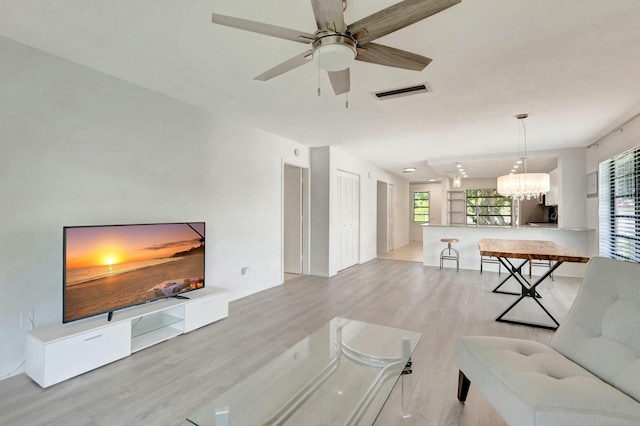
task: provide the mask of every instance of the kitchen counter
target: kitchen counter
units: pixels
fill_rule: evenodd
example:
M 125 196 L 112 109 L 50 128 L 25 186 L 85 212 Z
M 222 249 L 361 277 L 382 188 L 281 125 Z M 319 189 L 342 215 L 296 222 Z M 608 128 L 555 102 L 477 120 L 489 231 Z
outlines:
M 475 229 L 483 229 L 528 230 L 540 230 L 541 227 L 547 230 L 574 231 L 591 232 L 596 230 L 592 228 L 570 227 L 557 228 L 557 224 L 547 223 L 549 224 L 537 223 L 532 224 L 515 226 L 482 225 L 478 226 L 474 225 L 464 225 L 460 224 L 454 225 L 428 224 L 423 224 L 422 227 L 437 228 L 452 228 Z
M 439 267 L 439 256 L 442 249 L 447 245 L 439 240 L 443 238 L 455 238 L 460 241 L 452 245 L 460 252 L 460 269 L 480 270 L 480 256 L 477 242 L 482 238 L 533 240 L 551 241 L 561 246 L 592 256 L 597 253 L 590 253 L 589 246 L 590 238 L 594 237 L 595 229 L 578 227 L 564 228 L 525 225 L 515 227 L 509 226 L 442 225 L 424 224 L 423 229 L 423 265 Z M 587 265 L 582 264 L 566 263 L 559 267 L 555 274 L 561 276 L 568 276 L 583 277 Z M 498 266 L 494 264 L 485 264 L 483 269 L 489 271 L 497 271 Z M 455 267 L 455 262 L 445 262 L 445 267 Z M 533 273 L 542 273 L 542 268 L 534 268 Z

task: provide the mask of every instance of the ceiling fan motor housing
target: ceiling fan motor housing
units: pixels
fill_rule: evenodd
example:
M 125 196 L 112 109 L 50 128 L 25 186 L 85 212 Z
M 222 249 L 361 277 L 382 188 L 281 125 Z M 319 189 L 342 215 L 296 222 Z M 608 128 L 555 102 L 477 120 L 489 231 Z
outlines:
M 318 33 L 312 44 L 313 58 L 321 69 L 328 71 L 340 71 L 350 67 L 354 60 L 357 54 L 356 47 L 358 41 L 347 35 L 335 32 L 328 32 L 324 31 Z

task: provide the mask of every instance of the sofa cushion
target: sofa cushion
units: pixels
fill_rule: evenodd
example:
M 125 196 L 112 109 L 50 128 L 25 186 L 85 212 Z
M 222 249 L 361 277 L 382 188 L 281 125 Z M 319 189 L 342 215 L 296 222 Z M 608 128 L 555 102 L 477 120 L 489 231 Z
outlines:
M 595 256 L 590 263 L 580 290 L 567 316 L 550 342 L 551 347 L 582 366 L 605 381 L 640 401 L 640 265 Z
M 478 336 L 474 337 L 462 337 L 458 340 L 456 352 L 459 367 L 508 423 L 514 425 L 640 425 L 640 404 L 612 386 L 600 380 L 591 373 L 565 357 L 555 350 L 538 342 L 500 337 Z

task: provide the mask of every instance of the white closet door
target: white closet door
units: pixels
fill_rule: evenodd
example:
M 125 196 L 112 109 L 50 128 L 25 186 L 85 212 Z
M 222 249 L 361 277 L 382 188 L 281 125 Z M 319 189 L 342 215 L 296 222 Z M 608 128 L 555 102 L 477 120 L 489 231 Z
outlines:
M 358 175 L 342 171 L 337 171 L 337 203 L 339 238 L 339 259 L 338 270 L 344 269 L 359 263 L 359 239 L 360 235 L 359 230 L 360 226 L 359 215 L 360 196 L 359 192 L 360 180 Z

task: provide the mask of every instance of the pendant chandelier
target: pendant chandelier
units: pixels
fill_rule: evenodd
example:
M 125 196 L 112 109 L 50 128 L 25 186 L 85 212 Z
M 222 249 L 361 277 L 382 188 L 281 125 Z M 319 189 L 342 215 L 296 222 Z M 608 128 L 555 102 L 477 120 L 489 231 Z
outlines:
M 520 114 L 515 117 L 522 122 L 523 151 L 521 151 L 521 157 L 524 172 L 519 174 L 511 173 L 511 174 L 498 177 L 497 182 L 497 190 L 499 194 L 507 197 L 511 197 L 515 200 L 520 200 L 533 198 L 537 198 L 544 194 L 550 190 L 550 178 L 548 173 L 527 173 L 526 142 L 526 129 L 525 120 L 529 114 Z

